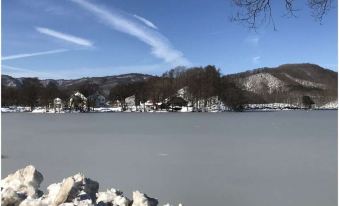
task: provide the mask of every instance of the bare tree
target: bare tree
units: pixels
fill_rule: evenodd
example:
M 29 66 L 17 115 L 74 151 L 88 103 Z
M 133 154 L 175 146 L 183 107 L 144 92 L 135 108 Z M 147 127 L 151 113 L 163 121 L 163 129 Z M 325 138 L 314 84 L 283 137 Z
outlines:
M 231 20 L 237 22 L 243 23 L 251 29 L 255 29 L 259 26 L 265 23 L 272 24 L 275 31 L 276 29 L 276 25 L 274 20 L 272 6 L 273 2 L 277 4 L 278 0 L 232 0 L 233 4 L 238 8 L 237 12 L 232 16 Z M 322 22 L 323 18 L 330 9 L 333 0 L 307 0 L 307 6 L 311 9 L 312 15 L 318 21 Z M 295 12 L 298 10 L 294 8 L 295 0 L 281 0 L 285 8 L 287 15 L 295 17 Z
M 39 80 L 38 78 L 25 78 L 23 81 L 21 90 L 21 94 L 23 98 L 23 105 L 27 105 L 31 107 L 31 110 L 33 110 L 35 106 L 37 106 L 39 102 L 40 96 L 41 98 L 42 85 Z
M 1 86 L 1 106 L 5 106 L 20 105 L 22 102 L 20 98 L 19 99 L 20 95 L 18 89 L 14 87 L 10 87 L 2 85 Z
M 51 81 L 45 87 L 41 89 L 41 105 L 43 105 L 47 107 L 49 106 L 49 104 L 53 103 L 53 100 L 58 97 L 59 97 L 60 93 L 61 93 L 56 83 Z
M 313 107 L 311 106 L 315 104 L 313 100 L 312 100 L 310 96 L 303 96 L 302 99 L 302 103 L 305 107 L 305 108 L 310 109 Z
M 248 103 L 247 99 L 245 95 L 245 91 L 244 91 L 238 87 L 235 83 L 226 78 L 222 78 L 220 82 L 221 86 L 221 88 L 219 91 L 219 96 L 221 100 L 224 104 L 226 106 L 231 110 L 240 112 L 244 110 L 244 106 Z
M 313 15 L 315 19 L 319 20 L 321 22 L 326 13 L 331 9 L 332 5 L 332 0 L 308 0 L 308 4 L 312 11 L 312 15 Z

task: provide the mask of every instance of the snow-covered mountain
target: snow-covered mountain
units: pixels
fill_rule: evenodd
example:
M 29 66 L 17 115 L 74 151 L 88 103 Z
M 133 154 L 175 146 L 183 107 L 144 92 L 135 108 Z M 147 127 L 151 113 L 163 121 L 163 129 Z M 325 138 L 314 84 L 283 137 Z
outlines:
M 311 96 L 316 101 L 321 99 L 325 103 L 337 100 L 338 73 L 331 70 L 326 69 L 314 64 L 287 64 L 274 68 L 263 68 L 224 76 L 234 82 L 239 87 L 261 99 L 260 101 L 265 100 L 268 102 L 285 102 L 287 98 L 292 102 L 296 102 L 296 99 L 304 95 Z
M 20 87 L 22 83 L 22 80 L 19 78 L 15 78 L 8 75 L 2 75 L 1 78 L 1 84 L 8 87 Z

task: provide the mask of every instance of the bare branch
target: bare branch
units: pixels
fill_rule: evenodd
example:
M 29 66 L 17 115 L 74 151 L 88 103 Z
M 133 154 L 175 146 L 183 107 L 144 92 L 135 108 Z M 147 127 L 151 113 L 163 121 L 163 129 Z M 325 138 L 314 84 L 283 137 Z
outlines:
M 256 29 L 258 25 L 258 17 L 260 22 L 260 23 L 264 23 L 267 19 L 267 10 L 270 15 L 271 13 L 270 0 L 233 0 L 234 4 L 241 9 L 236 14 L 233 18 L 233 22 L 234 21 L 242 22 L 248 25 L 250 29 Z M 270 16 L 269 14 L 269 18 L 272 18 L 271 14 Z
M 239 8 L 235 15 L 232 16 L 231 20 L 237 22 L 243 23 L 250 29 L 256 30 L 258 26 L 266 23 L 272 25 L 274 30 L 276 30 L 276 27 L 273 15 L 272 7 L 273 1 L 271 0 L 232 0 L 234 5 Z M 331 2 L 334 0 L 308 0 L 308 7 L 312 10 L 312 14 L 317 20 L 322 21 L 324 15 L 328 12 L 331 7 Z M 294 7 L 295 0 L 281 0 L 283 3 L 287 12 L 287 16 L 296 17 L 295 12 L 297 11 Z M 275 3 L 278 1 L 276 0 L 273 2 Z
M 297 11 L 294 7 L 294 0 L 285 0 L 285 8 L 287 12 L 288 16 L 296 17 L 295 12 Z
M 308 0 L 308 4 L 312 11 L 312 16 L 317 20 L 321 22 L 322 22 L 323 18 L 327 12 L 331 9 L 331 0 Z

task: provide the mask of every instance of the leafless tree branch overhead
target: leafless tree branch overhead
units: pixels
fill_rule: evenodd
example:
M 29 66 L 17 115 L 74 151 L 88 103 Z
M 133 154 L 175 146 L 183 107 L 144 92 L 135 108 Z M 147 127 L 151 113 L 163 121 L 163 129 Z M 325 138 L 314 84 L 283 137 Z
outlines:
M 326 14 L 331 8 L 332 0 L 308 0 L 308 4 L 312 11 L 312 16 L 313 14 L 314 18 L 320 21 L 322 21 L 323 18 Z
M 272 4 L 278 2 L 278 0 L 273 1 L 271 0 L 232 0 L 233 3 L 238 9 L 232 17 L 232 21 L 243 23 L 251 29 L 255 29 L 259 26 L 265 23 L 272 24 L 275 31 L 276 27 L 273 15 Z M 321 22 L 322 22 L 323 18 L 330 9 L 331 8 L 331 4 L 333 0 L 307 0 L 307 4 L 311 11 L 313 17 Z M 295 17 L 296 10 L 295 7 L 295 0 L 280 0 L 285 7 L 286 15 Z

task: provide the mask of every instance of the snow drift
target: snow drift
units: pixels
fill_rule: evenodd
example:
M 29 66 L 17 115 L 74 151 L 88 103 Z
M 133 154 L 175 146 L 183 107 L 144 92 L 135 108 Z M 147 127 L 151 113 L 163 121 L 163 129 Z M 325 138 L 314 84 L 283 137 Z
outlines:
M 1 181 L 1 205 L 4 206 L 158 206 L 158 200 L 150 197 L 138 191 L 133 192 L 133 199 L 131 200 L 124 196 L 122 192 L 113 188 L 103 192 L 99 192 L 99 183 L 86 177 L 80 173 L 76 174 L 65 179 L 61 182 L 52 184 L 47 187 L 47 193 L 45 194 L 39 189 L 40 185 L 43 180 L 43 175 L 31 165 L 27 166 L 27 167 L 20 169 L 14 173 L 9 175 Z M 169 206 L 171 204 L 165 204 Z

